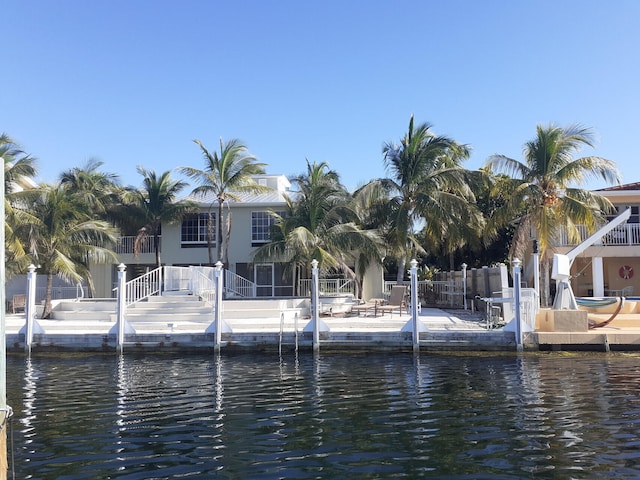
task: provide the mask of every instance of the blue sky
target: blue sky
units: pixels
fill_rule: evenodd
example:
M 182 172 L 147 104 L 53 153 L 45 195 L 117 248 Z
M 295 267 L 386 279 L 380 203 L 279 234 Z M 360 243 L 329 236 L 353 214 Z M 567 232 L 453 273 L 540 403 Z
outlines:
M 184 165 L 202 168 L 203 162 L 194 138 L 215 150 L 220 139 L 240 138 L 272 174 L 294 175 L 305 172 L 305 160 L 329 163 L 350 189 L 385 174 L 381 153 L 382 143 L 399 140 L 406 131 L 410 115 L 474 149 L 466 168 L 478 169 L 491 154 L 501 153 L 521 160 L 522 145 L 534 136 L 536 124 L 581 124 L 595 131 L 596 148 L 582 151 L 582 155 L 598 155 L 616 161 L 625 183 L 640 181 L 636 144 L 640 106 L 640 2 L 635 0 L 489 1 L 381 1 L 189 0 L 179 1 L 91 0 L 5 0 L 2 7 L 4 68 L 0 81 L 0 128 L 38 159 L 39 180 L 53 182 L 63 170 L 84 165 L 92 157 L 104 161 L 104 171 L 118 173 L 123 184 L 140 186 L 136 164 L 160 172 Z M 592 181 L 588 188 L 605 186 Z

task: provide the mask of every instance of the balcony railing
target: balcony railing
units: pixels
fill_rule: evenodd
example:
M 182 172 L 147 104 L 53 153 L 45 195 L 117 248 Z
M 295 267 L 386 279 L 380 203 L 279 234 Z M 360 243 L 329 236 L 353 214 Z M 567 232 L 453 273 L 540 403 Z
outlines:
M 625 246 L 640 245 L 640 224 L 634 223 L 628 223 L 615 228 L 610 232 L 603 236 L 600 242 L 596 242 L 596 245 L 611 246 Z M 566 231 L 563 231 L 558 242 L 559 246 L 572 246 L 585 240 L 589 235 L 585 226 L 579 224 L 578 228 L 580 236 L 580 241 L 576 243 L 569 241 Z
M 117 239 L 116 245 L 114 251 L 119 254 L 134 254 L 134 247 L 136 236 L 122 236 Z M 140 245 L 140 250 L 138 254 L 155 253 L 154 245 L 152 236 L 146 236 L 142 241 Z M 161 242 L 162 238 L 159 238 L 161 248 Z

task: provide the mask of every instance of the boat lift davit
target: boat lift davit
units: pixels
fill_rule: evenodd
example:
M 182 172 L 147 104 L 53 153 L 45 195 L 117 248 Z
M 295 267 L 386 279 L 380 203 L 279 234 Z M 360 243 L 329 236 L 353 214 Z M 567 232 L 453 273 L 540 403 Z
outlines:
M 576 257 L 598 241 L 605 235 L 617 227 L 624 223 L 630 218 L 631 210 L 628 208 L 621 213 L 567 253 L 568 254 L 554 254 L 552 269 L 552 278 L 557 281 L 556 294 L 553 305 L 553 310 L 577 310 L 578 306 L 570 284 L 570 272 L 571 266 Z

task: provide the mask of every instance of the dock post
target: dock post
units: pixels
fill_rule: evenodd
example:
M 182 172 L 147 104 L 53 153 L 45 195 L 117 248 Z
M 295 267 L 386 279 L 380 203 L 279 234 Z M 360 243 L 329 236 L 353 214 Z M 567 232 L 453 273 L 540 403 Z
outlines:
M 222 302 L 222 269 L 223 265 L 221 261 L 218 261 L 215 265 L 215 269 L 214 273 L 215 277 L 215 306 L 214 317 L 215 327 L 214 334 L 214 350 L 219 352 L 221 344 Z
M 462 269 L 462 280 L 463 300 L 463 304 L 464 310 L 467 310 L 468 305 L 467 302 L 467 269 L 468 265 L 466 263 L 462 263 L 461 267 Z
M 513 271 L 513 287 L 515 303 L 515 325 L 516 345 L 519 352 L 523 350 L 522 326 L 521 321 L 521 293 L 520 289 L 521 279 L 521 261 L 517 258 L 512 259 Z
M 25 318 L 26 322 L 25 327 L 25 352 L 30 355 L 33 341 L 34 325 L 36 312 L 35 304 L 36 282 L 36 267 L 31 263 L 28 268 L 27 279 L 27 286 L 25 308 Z
M 117 309 L 116 315 L 117 321 L 117 340 L 116 344 L 118 353 L 122 354 L 123 350 L 125 325 L 126 303 L 126 290 L 125 286 L 126 282 L 126 266 L 122 263 L 118 265 Z
M 411 287 L 411 312 L 413 343 L 413 351 L 418 353 L 420 338 L 419 340 L 418 318 L 418 291 L 417 268 L 418 263 L 416 259 L 412 259 L 410 263 L 411 267 L 410 273 Z
M 312 260 L 312 300 L 311 298 L 312 308 L 313 336 L 313 351 L 315 352 L 319 350 L 319 296 L 318 261 L 315 259 Z

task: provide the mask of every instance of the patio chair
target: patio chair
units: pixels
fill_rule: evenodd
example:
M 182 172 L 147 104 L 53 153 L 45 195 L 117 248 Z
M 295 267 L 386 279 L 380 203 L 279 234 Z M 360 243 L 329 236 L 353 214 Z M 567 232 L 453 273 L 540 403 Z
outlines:
M 378 308 L 382 313 L 389 312 L 393 315 L 393 312 L 397 310 L 399 314 L 402 314 L 402 310 L 405 309 L 408 315 L 408 306 L 405 300 L 406 290 L 406 286 L 402 285 L 392 285 L 388 302 L 383 305 L 379 306 Z
M 24 312 L 26 308 L 26 294 L 15 294 L 12 296 L 11 305 L 11 309 L 13 314 L 17 313 L 18 310 L 22 310 Z
M 351 311 L 353 313 L 357 313 L 357 315 L 364 314 L 365 317 L 372 312 L 374 317 L 377 316 L 380 307 L 383 305 L 384 301 L 383 299 L 370 299 L 369 301 L 358 304 L 352 306 Z

